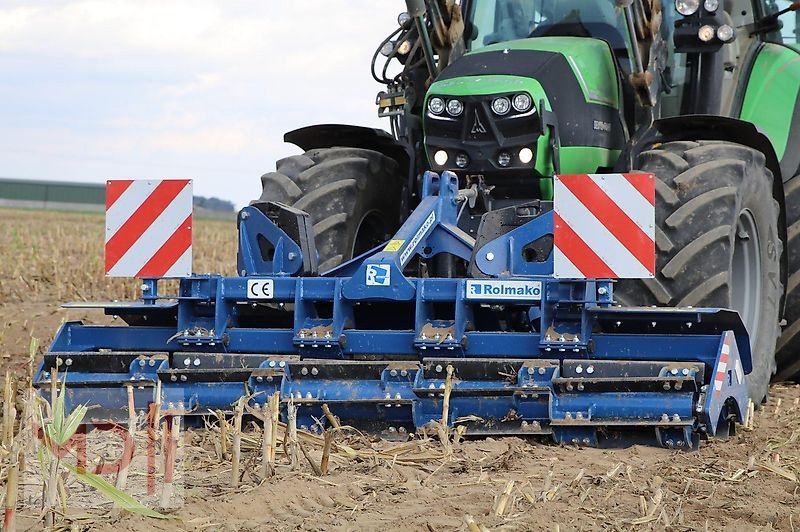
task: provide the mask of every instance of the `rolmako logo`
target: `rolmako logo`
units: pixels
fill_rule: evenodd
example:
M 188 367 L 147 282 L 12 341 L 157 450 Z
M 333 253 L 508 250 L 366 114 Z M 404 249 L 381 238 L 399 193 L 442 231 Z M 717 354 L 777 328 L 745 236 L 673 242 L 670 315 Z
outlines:
M 493 300 L 541 300 L 542 296 L 542 283 L 539 281 L 509 281 L 487 280 L 466 280 L 466 299 Z

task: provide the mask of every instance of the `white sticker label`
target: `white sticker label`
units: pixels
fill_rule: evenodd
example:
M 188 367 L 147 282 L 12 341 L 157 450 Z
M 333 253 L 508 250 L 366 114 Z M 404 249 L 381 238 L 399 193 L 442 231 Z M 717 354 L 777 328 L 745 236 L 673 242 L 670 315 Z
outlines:
M 744 373 L 739 359 L 737 359 L 734 367 L 735 373 L 737 380 L 737 384 L 742 384 L 744 381 Z
M 408 245 L 403 251 L 400 256 L 400 261 L 402 266 L 404 267 L 413 254 L 415 249 L 425 236 L 427 232 L 433 225 L 436 219 L 435 211 L 432 211 L 426 219 L 418 231 L 411 240 Z
M 542 283 L 539 281 L 511 281 L 489 280 L 466 280 L 466 298 L 474 300 L 517 300 L 526 301 L 541 300 L 542 296 Z
M 389 265 L 375 264 L 367 265 L 366 274 L 366 286 L 390 286 L 391 282 L 391 269 Z
M 248 299 L 273 299 L 274 295 L 274 283 L 272 279 L 261 280 L 255 279 L 249 279 L 247 282 L 247 295 Z

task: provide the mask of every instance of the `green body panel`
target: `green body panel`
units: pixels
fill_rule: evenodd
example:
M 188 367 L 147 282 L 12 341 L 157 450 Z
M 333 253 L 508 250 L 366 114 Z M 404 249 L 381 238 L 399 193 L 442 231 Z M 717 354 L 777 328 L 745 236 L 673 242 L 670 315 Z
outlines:
M 752 123 L 759 127 L 770 140 L 778 158 L 782 159 L 787 149 L 787 143 L 792 125 L 793 113 L 800 88 L 800 52 L 783 46 L 767 43 L 760 49 L 748 81 L 741 112 L 739 118 Z
M 608 44 L 599 39 L 570 37 L 538 37 L 494 44 L 480 49 L 472 53 L 476 54 L 500 51 L 508 49 L 541 51 L 559 53 L 565 56 L 583 91 L 586 101 L 619 108 L 619 87 L 615 76 L 608 75 L 617 71 Z

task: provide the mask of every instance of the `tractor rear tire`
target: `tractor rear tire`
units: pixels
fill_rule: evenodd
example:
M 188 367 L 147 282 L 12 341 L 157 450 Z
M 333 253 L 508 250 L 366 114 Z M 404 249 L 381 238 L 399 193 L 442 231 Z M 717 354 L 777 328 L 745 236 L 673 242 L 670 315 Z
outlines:
M 748 380 L 750 398 L 758 405 L 766 399 L 770 379 L 775 371 L 775 346 L 779 331 L 779 310 L 782 291 L 780 264 L 782 246 L 778 230 L 780 208 L 773 196 L 773 176 L 766 166 L 763 154 L 746 146 L 722 142 L 682 142 L 664 143 L 640 154 L 637 165 L 640 171 L 656 174 L 656 277 L 652 279 L 621 281 L 614 290 L 617 300 L 624 305 L 686 306 L 728 308 L 738 310 L 750 334 L 753 368 Z
M 301 155 L 291 156 L 278 161 L 275 170 L 262 176 L 263 195 L 252 204 L 277 201 L 305 211 L 310 215 L 313 224 L 316 248 L 319 255 L 319 271 L 324 272 L 379 245 L 392 236 L 401 223 L 401 207 L 405 177 L 401 175 L 399 165 L 392 159 L 372 150 L 343 147 L 313 149 Z
M 800 174 L 788 180 L 784 185 L 786 212 L 788 267 L 788 278 L 784 314 L 786 325 L 782 332 L 777 344 L 777 380 L 800 380 Z

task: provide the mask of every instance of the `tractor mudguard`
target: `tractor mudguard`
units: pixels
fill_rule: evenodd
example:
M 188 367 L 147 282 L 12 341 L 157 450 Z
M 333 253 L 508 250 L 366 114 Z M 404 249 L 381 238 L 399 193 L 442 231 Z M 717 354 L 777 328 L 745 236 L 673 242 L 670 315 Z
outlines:
M 316 148 L 349 147 L 374 150 L 395 160 L 400 166 L 403 175 L 408 174 L 412 159 L 410 152 L 407 146 L 398 141 L 386 131 L 379 129 L 360 126 L 337 124 L 320 124 L 301 128 L 288 132 L 284 136 L 284 141 L 296 145 L 306 152 Z

